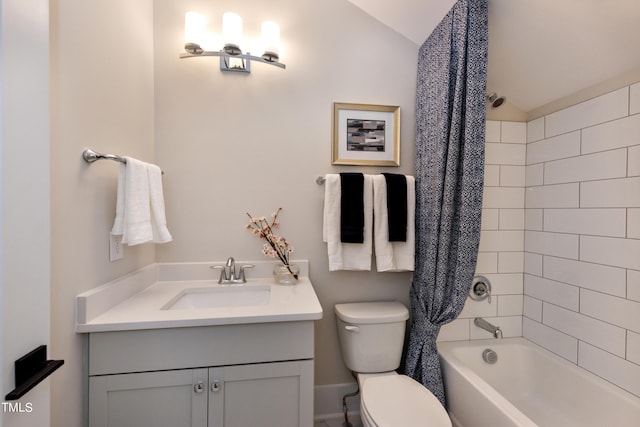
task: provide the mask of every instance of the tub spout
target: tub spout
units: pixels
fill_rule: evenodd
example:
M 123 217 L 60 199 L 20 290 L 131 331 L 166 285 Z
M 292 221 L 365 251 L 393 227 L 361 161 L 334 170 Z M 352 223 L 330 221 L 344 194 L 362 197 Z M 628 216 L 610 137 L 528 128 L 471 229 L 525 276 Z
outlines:
M 482 329 L 486 330 L 494 336 L 494 338 L 503 338 L 503 335 L 501 329 L 497 326 L 495 326 L 490 323 L 484 319 L 480 317 L 476 317 L 474 320 L 474 324 Z

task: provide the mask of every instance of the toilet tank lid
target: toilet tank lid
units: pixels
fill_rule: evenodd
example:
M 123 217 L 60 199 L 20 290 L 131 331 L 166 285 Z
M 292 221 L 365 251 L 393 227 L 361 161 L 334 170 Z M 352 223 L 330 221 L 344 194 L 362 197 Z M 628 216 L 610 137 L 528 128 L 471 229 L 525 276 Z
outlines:
M 345 322 L 363 324 L 388 323 L 408 320 L 409 316 L 409 311 L 403 304 L 393 301 L 388 301 L 384 302 L 372 302 L 350 303 L 335 304 L 335 312 L 338 318 Z

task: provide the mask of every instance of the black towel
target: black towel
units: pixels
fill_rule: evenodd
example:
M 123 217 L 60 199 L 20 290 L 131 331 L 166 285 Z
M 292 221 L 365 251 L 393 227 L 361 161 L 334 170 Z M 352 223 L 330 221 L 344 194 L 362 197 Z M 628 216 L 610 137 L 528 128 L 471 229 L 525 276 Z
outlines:
M 361 173 L 340 173 L 341 181 L 341 211 L 340 216 L 341 222 L 340 226 L 341 242 L 346 243 L 364 243 L 364 200 L 363 196 L 364 186 L 364 175 Z
M 388 240 L 391 242 L 406 242 L 407 238 L 407 189 L 406 176 L 398 174 L 383 173 L 386 180 L 387 190 L 387 200 L 388 222 L 389 236 Z

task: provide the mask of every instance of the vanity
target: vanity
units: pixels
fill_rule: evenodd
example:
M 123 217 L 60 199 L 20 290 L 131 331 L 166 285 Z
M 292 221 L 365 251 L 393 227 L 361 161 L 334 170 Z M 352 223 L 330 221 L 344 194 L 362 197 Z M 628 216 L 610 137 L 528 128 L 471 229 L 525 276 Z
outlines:
M 243 427 L 248 426 L 311 427 L 313 423 L 314 355 L 314 321 L 322 317 L 322 310 L 308 276 L 308 263 L 295 261 L 301 266 L 301 276 L 295 285 L 277 285 L 271 276 L 272 262 L 251 262 L 257 266 L 248 275 L 247 283 L 240 285 L 220 285 L 207 263 L 155 264 L 131 275 L 81 294 L 77 298 L 77 332 L 88 334 L 89 422 L 90 427 L 153 426 Z

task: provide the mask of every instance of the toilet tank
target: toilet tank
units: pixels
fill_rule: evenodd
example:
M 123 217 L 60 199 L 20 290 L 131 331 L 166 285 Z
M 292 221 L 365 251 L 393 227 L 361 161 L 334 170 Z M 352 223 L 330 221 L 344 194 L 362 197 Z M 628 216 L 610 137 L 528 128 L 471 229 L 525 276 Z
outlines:
M 352 371 L 359 373 L 387 372 L 397 369 L 400 363 L 403 348 L 405 325 L 409 315 L 408 309 L 402 304 L 398 302 L 366 302 L 362 303 L 335 304 L 339 340 L 344 363 Z

